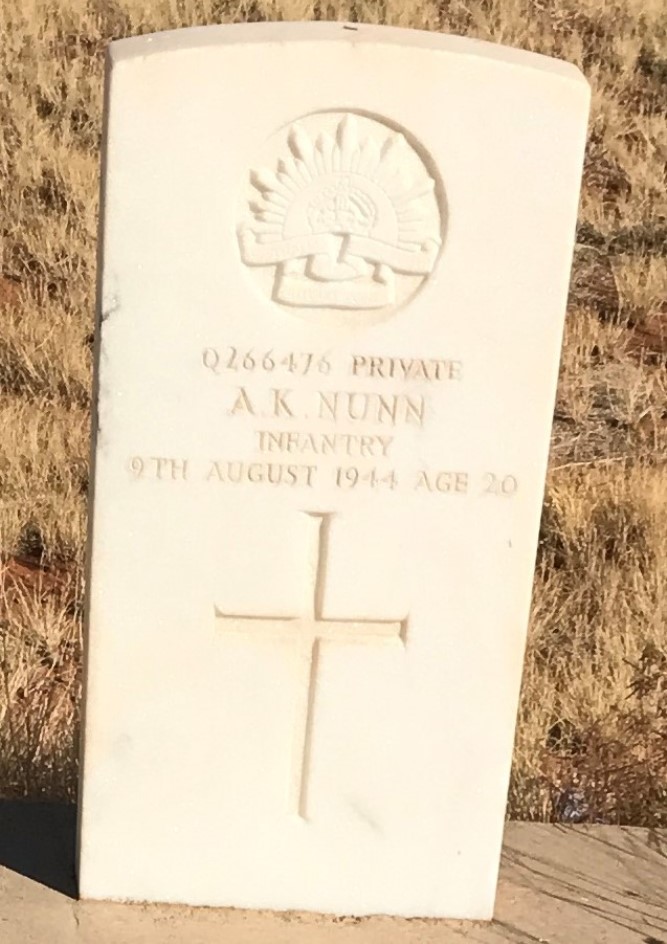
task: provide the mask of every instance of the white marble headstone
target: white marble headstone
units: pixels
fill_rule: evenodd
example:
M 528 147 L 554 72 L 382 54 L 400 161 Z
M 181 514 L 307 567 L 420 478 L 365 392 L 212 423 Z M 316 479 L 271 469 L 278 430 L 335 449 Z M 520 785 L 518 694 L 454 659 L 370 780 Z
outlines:
M 125 40 L 110 45 L 105 141 L 94 461 L 79 874 L 81 896 L 342 913 L 488 918 L 492 915 L 586 132 L 589 88 L 576 68 L 557 60 L 470 40 L 405 30 L 329 23 L 211 27 Z

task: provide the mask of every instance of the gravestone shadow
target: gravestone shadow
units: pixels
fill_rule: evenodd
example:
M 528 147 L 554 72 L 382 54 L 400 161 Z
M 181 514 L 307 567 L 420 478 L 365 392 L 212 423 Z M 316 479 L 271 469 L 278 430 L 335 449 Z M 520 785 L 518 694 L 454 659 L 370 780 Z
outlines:
M 76 898 L 75 859 L 76 807 L 72 805 L 6 800 L 0 800 L 0 866 L 18 873 L 71 898 Z

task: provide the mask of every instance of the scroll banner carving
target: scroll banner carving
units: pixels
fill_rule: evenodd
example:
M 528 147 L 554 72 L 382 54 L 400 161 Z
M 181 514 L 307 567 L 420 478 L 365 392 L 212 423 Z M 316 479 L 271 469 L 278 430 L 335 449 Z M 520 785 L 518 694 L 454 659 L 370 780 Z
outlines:
M 261 243 L 252 231 L 247 227 L 240 232 L 242 259 L 246 264 L 260 266 L 283 264 L 299 259 L 312 258 L 308 273 L 300 277 L 280 271 L 276 280 L 275 297 L 286 304 L 303 305 L 337 305 L 347 307 L 381 307 L 392 302 L 394 297 L 394 272 L 407 274 L 426 275 L 432 270 L 439 248 L 439 243 L 428 239 L 420 249 L 411 251 L 359 235 L 340 236 L 322 233 L 306 235 L 269 243 Z M 314 284 L 312 279 L 326 270 L 332 277 L 335 264 L 356 270 L 355 259 L 386 267 L 386 272 L 377 272 L 374 282 L 358 285 L 347 282 L 342 291 L 340 277 Z

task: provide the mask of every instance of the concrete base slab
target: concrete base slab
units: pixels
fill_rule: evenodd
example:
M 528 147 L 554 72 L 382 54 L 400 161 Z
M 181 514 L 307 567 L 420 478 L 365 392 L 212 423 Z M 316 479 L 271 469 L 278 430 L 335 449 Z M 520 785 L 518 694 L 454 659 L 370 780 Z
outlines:
M 601 826 L 571 827 L 513 823 L 507 825 L 495 921 L 489 924 L 380 917 L 343 919 L 303 913 L 278 913 L 76 901 L 73 865 L 75 816 L 72 808 L 38 804 L 0 802 L 0 943 L 5 944 L 199 944 L 351 944 L 454 944 L 461 941 L 489 944 L 667 944 L 667 831 Z

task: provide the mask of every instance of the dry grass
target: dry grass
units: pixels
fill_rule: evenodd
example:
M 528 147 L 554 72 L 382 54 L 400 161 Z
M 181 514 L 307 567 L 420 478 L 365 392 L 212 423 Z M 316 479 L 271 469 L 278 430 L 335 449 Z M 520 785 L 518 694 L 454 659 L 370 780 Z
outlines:
M 0 485 L 0 548 L 4 565 L 0 596 L 0 795 L 70 797 L 74 793 L 80 632 L 81 565 L 85 538 L 88 423 L 102 53 L 107 40 L 143 32 L 204 23 L 270 19 L 350 19 L 463 33 L 560 56 L 579 64 L 593 83 L 593 111 L 572 290 L 510 800 L 511 816 L 544 820 L 624 822 L 667 825 L 667 571 L 664 567 L 667 549 L 667 206 L 664 194 L 667 153 L 667 11 L 662 0 L 297 0 L 3 0 L 0 7 L 0 214 L 3 255 L 0 288 Z

